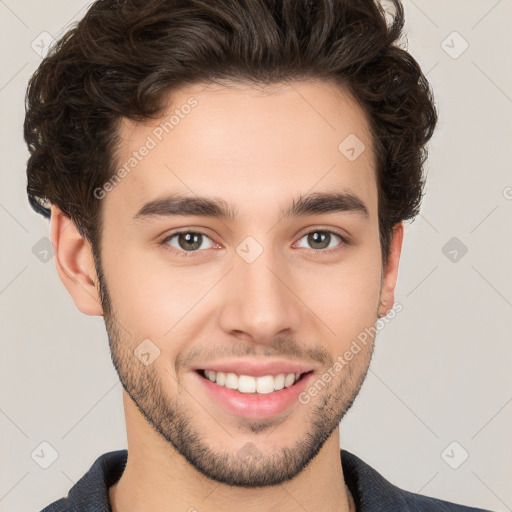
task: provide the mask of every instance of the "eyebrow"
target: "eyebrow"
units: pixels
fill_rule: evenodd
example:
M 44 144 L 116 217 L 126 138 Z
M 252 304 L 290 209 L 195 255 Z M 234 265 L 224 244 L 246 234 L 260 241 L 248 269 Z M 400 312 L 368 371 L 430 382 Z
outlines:
M 156 216 L 204 216 L 226 220 L 236 220 L 239 214 L 237 209 L 231 206 L 225 201 L 221 199 L 177 194 L 172 194 L 146 202 L 133 218 L 139 220 Z M 280 209 L 281 216 L 286 218 L 339 212 L 356 213 L 365 219 L 369 219 L 369 210 L 363 201 L 357 196 L 350 192 L 326 192 L 324 193 L 313 193 L 301 196 L 293 200 L 291 205 L 286 209 Z

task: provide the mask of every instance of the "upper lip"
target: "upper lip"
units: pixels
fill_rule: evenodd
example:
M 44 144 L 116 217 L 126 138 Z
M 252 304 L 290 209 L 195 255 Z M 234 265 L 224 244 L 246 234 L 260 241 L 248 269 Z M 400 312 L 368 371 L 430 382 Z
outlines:
M 194 367 L 194 371 L 207 370 L 228 373 L 234 373 L 238 375 L 259 376 L 298 373 L 306 373 L 313 370 L 311 365 L 281 360 L 277 360 L 264 362 L 246 360 L 236 360 L 217 362 L 206 363 L 203 365 Z

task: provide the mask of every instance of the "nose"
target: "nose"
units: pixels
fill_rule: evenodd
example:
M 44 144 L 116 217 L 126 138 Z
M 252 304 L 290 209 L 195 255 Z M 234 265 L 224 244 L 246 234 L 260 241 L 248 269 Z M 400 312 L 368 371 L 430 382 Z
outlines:
M 219 320 L 223 331 L 232 336 L 259 344 L 270 344 L 275 341 L 277 336 L 292 335 L 298 331 L 303 307 L 294 286 L 293 277 L 289 267 L 269 250 L 265 250 L 254 262 L 248 262 L 236 254 L 233 269 L 229 274 L 229 280 L 224 284 L 227 288 Z

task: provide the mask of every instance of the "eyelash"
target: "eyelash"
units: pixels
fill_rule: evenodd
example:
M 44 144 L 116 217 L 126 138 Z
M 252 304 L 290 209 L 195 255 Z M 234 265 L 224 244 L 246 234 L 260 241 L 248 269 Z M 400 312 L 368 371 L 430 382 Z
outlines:
M 186 230 L 183 230 L 172 233 L 161 241 L 160 245 L 164 246 L 164 249 L 168 250 L 174 254 L 177 254 L 181 257 L 197 257 L 198 253 L 204 252 L 202 250 L 189 251 L 179 250 L 171 247 L 168 243 L 175 237 L 181 234 L 198 234 L 211 239 L 208 235 L 200 231 Z M 327 233 L 339 238 L 340 242 L 336 247 L 328 249 L 309 249 L 309 250 L 317 253 L 330 254 L 335 253 L 341 250 L 349 244 L 345 237 L 334 231 L 326 229 L 320 229 L 318 228 L 302 234 L 299 240 L 313 233 Z

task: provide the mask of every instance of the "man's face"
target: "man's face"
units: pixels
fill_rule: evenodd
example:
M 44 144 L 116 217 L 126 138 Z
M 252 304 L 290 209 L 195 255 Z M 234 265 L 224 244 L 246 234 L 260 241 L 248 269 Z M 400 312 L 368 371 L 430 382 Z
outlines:
M 158 121 L 142 124 L 125 121 L 120 128 L 121 140 L 116 163 L 131 170 L 104 197 L 101 266 L 112 311 L 104 310 L 114 363 L 126 391 L 151 426 L 205 476 L 234 485 L 247 486 L 277 484 L 298 474 L 319 451 L 355 398 L 365 377 L 374 345 L 370 339 L 346 366 L 336 371 L 334 365 L 360 333 L 377 321 L 382 271 L 377 214 L 377 191 L 373 153 L 366 116 L 347 94 L 324 83 L 305 82 L 267 89 L 191 86 L 172 93 L 170 110 Z M 340 193 L 353 194 L 367 208 L 367 216 L 360 208 L 332 209 L 306 201 L 302 211 L 283 216 L 302 195 Z M 233 211 L 234 218 L 211 216 L 211 209 L 193 211 L 183 204 L 173 215 L 172 204 L 147 205 L 175 194 L 183 198 L 216 200 Z M 308 401 L 298 397 L 316 384 L 317 393 L 308 394 Z M 362 142 L 367 147 L 358 157 Z

